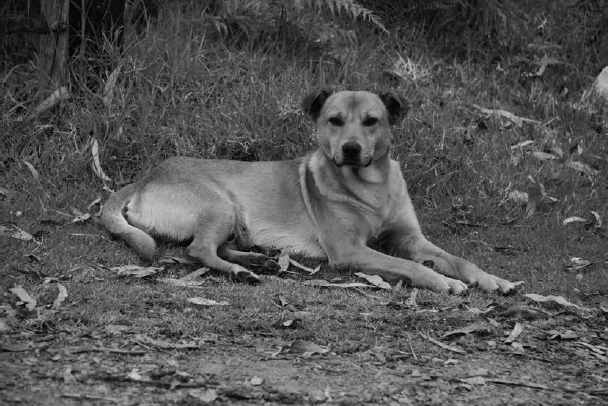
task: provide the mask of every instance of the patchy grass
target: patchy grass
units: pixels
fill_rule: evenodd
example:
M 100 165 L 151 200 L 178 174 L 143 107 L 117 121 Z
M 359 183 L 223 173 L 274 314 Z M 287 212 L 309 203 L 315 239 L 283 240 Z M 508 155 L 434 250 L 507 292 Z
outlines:
M 138 38 L 130 37 L 124 53 L 114 49 L 115 66 L 121 67 L 110 99 L 104 103 L 102 90 L 110 71 L 95 77 L 84 71 L 76 71 L 85 87 L 73 92 L 73 98 L 27 124 L 18 121 L 35 107 L 36 74 L 31 65 L 18 65 L 4 71 L 0 148 L 0 225 L 14 231 L 14 226 L 34 236 L 29 242 L 0 235 L 1 269 L 2 398 L 13 403 L 77 404 L 87 400 L 102 403 L 196 403 L 207 396 L 222 404 L 394 403 L 415 404 L 547 404 L 568 403 L 601 404 L 606 395 L 606 232 L 591 212 L 606 224 L 608 155 L 606 113 L 602 106 L 579 102 L 583 89 L 571 89 L 566 98 L 541 78 L 523 78 L 517 65 L 502 67 L 445 60 L 431 52 L 416 34 L 394 47 L 386 38 L 370 34 L 362 44 L 345 45 L 318 56 L 247 47 L 213 38 L 196 15 L 172 11 Z M 94 216 L 100 206 L 88 204 L 130 181 L 145 168 L 173 155 L 250 160 L 291 159 L 315 148 L 311 125 L 298 108 L 303 94 L 321 85 L 341 89 L 394 89 L 406 95 L 412 106 L 408 117 L 394 128 L 394 157 L 399 158 L 424 230 L 433 242 L 501 277 L 525 281 L 518 295 L 503 298 L 474 290 L 466 297 L 451 297 L 403 288 L 397 292 L 314 287 L 306 284 L 309 279 L 359 282 L 350 270 L 323 269 L 312 277 L 303 272 L 264 276 L 261 286 L 237 285 L 215 276 L 204 276 L 201 288 L 176 288 L 159 282 L 158 277 L 181 277 L 194 269 L 184 265 L 167 266 L 158 275 L 142 279 L 118 277 L 111 267 L 138 262 L 131 250 L 96 227 Z M 330 348 L 326 354 L 277 353 L 298 339 Z M 563 296 L 581 309 L 535 303 L 523 297 L 527 293 Z M 538 122 L 520 125 L 482 113 L 476 108 L 501 109 Z M 101 166 L 112 181 L 104 183 L 92 169 L 91 140 L 99 143 Z M 38 302 L 35 310 L 27 310 L 10 290 L 20 284 Z M 228 306 L 201 307 L 186 301 L 193 296 L 228 302 Z M 57 296 L 57 282 L 66 287 L 69 297 L 56 309 L 50 309 Z M 572 256 L 591 262 L 584 269 L 571 269 Z M 443 335 L 476 323 L 480 327 L 467 334 Z M 182 246 L 165 246 L 163 254 L 184 255 Z M 91 219 L 73 223 L 75 209 L 92 215 Z M 519 323 L 524 330 L 510 342 L 504 341 Z M 587 221 L 562 224 L 571 215 Z M 318 265 L 311 260 L 296 258 L 311 267 Z M 451 347 L 443 349 L 429 338 Z

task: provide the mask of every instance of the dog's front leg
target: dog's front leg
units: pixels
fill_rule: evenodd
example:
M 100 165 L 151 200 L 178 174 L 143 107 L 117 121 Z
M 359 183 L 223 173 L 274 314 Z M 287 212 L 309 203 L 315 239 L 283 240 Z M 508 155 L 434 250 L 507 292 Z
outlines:
M 425 238 L 421 236 L 413 241 L 409 240 L 395 246 L 394 249 L 398 255 L 407 257 L 417 262 L 432 261 L 435 269 L 444 275 L 458 279 L 472 285 L 476 285 L 485 291 L 490 292 L 498 291 L 504 294 L 512 293 L 515 289 L 516 285 L 509 281 L 490 274 L 482 270 L 474 264 L 462 258 L 450 254 L 433 244 Z
M 436 292 L 443 293 L 463 294 L 467 292 L 467 286 L 461 281 L 444 276 L 421 264 L 408 260 L 387 255 L 377 251 L 364 245 L 348 247 L 348 249 L 340 248 L 330 250 L 329 259 L 331 265 L 348 266 L 352 266 L 365 272 L 374 275 L 378 275 L 389 281 L 407 280 L 414 286 L 429 289 Z

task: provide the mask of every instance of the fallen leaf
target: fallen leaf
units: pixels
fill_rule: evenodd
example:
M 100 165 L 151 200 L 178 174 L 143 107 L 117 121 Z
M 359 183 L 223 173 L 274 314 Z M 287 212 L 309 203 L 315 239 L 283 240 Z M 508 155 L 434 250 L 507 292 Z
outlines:
M 0 334 L 2 334 L 11 333 L 13 330 L 5 321 L 0 319 Z
M 582 269 L 592 264 L 592 262 L 583 259 L 579 257 L 571 257 L 570 260 L 571 264 L 566 267 L 568 270 L 572 270 L 574 271 Z
M 590 213 L 594 216 L 595 222 L 592 222 L 593 227 L 597 229 L 602 227 L 602 221 L 600 215 L 595 211 L 590 211 Z
M 123 325 L 106 325 L 105 327 L 105 331 L 110 334 L 115 335 L 121 334 L 130 330 L 131 330 L 131 327 Z
M 281 252 L 278 258 L 278 264 L 280 268 L 279 273 L 285 272 L 287 271 L 289 267 L 290 261 L 289 255 L 287 251 L 287 248 L 284 248 Z
M 10 289 L 10 292 L 17 296 L 25 305 L 27 309 L 31 311 L 32 310 L 36 307 L 36 300 L 29 295 L 21 285 L 17 285 L 16 287 Z
M 524 328 L 522 324 L 518 322 L 516 322 L 514 327 L 509 335 L 505 340 L 506 343 L 511 343 L 516 340 L 523 331 L 523 327 Z
M 320 269 L 321 266 L 319 265 L 314 269 L 307 267 L 303 265 L 292 259 L 288 259 L 290 264 L 307 272 L 311 275 L 317 273 Z
M 567 330 L 563 332 L 561 332 L 557 330 L 551 330 L 547 332 L 550 335 L 549 340 L 561 339 L 564 340 L 571 340 L 579 338 L 578 334 L 577 334 L 571 330 Z
M 264 379 L 260 377 L 255 376 L 250 379 L 250 384 L 254 386 L 258 386 L 263 384 L 264 380 Z
M 351 283 L 332 283 L 325 280 L 320 280 L 316 279 L 314 280 L 305 281 L 303 285 L 322 287 L 327 287 L 350 288 L 375 288 L 375 286 L 357 282 Z
M 204 284 L 204 282 L 202 281 L 188 280 L 173 278 L 158 278 L 157 280 L 162 283 L 163 283 L 178 287 L 198 287 Z
M 566 307 L 572 307 L 583 310 L 592 310 L 587 308 L 581 307 L 570 302 L 561 296 L 557 296 L 551 295 L 546 296 L 535 294 L 524 294 L 523 296 L 529 299 L 534 301 L 543 303 L 548 302 L 553 302 Z
M 93 158 L 91 164 L 93 171 L 102 181 L 107 182 L 111 182 L 111 180 L 105 173 L 101 167 L 99 156 L 99 148 L 97 140 L 94 137 L 91 141 L 91 151 Z
M 56 284 L 59 292 L 58 293 L 57 298 L 55 299 L 51 308 L 54 310 L 58 309 L 61 304 L 68 296 L 67 290 L 63 285 L 58 282 Z
M 484 385 L 486 384 L 486 380 L 487 379 L 482 376 L 474 376 L 472 377 L 459 379 L 459 381 L 467 384 L 474 385 Z
M 567 225 L 574 222 L 586 222 L 587 220 L 581 217 L 573 216 L 572 216 L 563 220 L 563 225 Z
M 529 320 L 551 317 L 550 313 L 541 309 L 534 308 L 526 306 L 513 306 L 500 313 L 501 316 L 506 317 L 520 317 Z
M 30 349 L 30 346 L 27 344 L 14 344 L 3 342 L 1 343 L 0 344 L 0 351 L 7 352 L 21 352 L 26 351 Z
M 420 333 L 421 336 L 430 342 L 436 345 L 449 351 L 450 351 L 462 354 L 466 354 L 466 351 L 459 347 L 453 346 L 448 345 L 443 343 L 442 342 L 432 338 L 432 337 L 424 335 L 423 333 Z
M 536 151 L 531 153 L 531 155 L 535 158 L 542 161 L 543 160 L 553 160 L 558 158 L 558 157 L 550 153 L 543 152 L 539 151 Z
M 392 289 L 391 285 L 383 280 L 381 276 L 375 275 L 370 275 L 360 272 L 356 272 L 355 275 L 366 280 L 371 283 L 375 286 L 380 288 L 383 289 L 390 290 Z
M 88 213 L 79 213 L 76 217 L 71 220 L 70 223 L 77 223 L 81 222 L 81 223 L 91 219 L 91 215 Z
M 594 176 L 600 173 L 599 172 L 599 171 L 592 168 L 590 166 L 579 161 L 570 161 L 566 163 L 566 167 L 580 172 L 588 176 Z
M 513 149 L 523 148 L 529 145 L 534 144 L 534 141 L 530 140 L 526 140 L 521 142 L 520 142 L 517 144 L 510 147 L 513 151 Z
M 100 204 L 102 198 L 100 197 L 98 197 L 90 203 L 87 207 L 87 211 L 90 211 L 91 208 L 98 204 Z
M 181 278 L 179 279 L 184 281 L 189 280 L 193 280 L 211 271 L 210 270 L 210 269 L 206 267 L 202 267 L 188 274 Z
M 229 305 L 229 301 L 218 301 L 220 302 L 211 299 L 207 299 L 200 297 L 195 297 L 191 298 L 188 298 L 187 301 L 194 304 L 198 305 L 207 306 L 225 306 Z
M 141 374 L 139 372 L 137 368 L 133 368 L 128 374 L 127 372 L 127 376 L 130 380 L 137 381 L 141 381 L 143 378 Z
M 453 335 L 461 335 L 475 333 L 480 333 L 484 334 L 491 333 L 493 329 L 490 323 L 483 321 L 478 321 L 459 329 L 453 330 L 442 335 L 441 338 L 444 339 Z
M 217 391 L 214 389 L 191 389 L 187 392 L 190 396 L 195 398 L 204 403 L 210 403 L 215 401 L 218 397 Z
M 192 264 L 196 263 L 195 261 L 187 258 L 168 256 L 161 258 L 158 263 L 173 264 Z
M 126 265 L 122 266 L 109 268 L 116 272 L 120 276 L 133 276 L 139 278 L 141 278 L 156 274 L 157 272 L 162 271 L 165 267 L 143 267 L 135 265 Z
M 17 239 L 27 241 L 33 240 L 34 237 L 30 234 L 22 230 L 15 226 L 13 226 L 14 228 L 12 229 L 4 226 L 0 226 L 0 235 L 11 237 L 15 239 Z
M 301 340 L 295 340 L 289 345 L 282 348 L 280 352 L 287 353 L 291 353 L 300 354 L 305 357 L 308 357 L 315 354 L 324 354 L 329 352 L 329 348 L 320 346 L 312 342 Z
M 34 179 L 35 180 L 39 180 L 39 176 L 40 177 L 38 172 L 30 162 L 23 160 L 22 161 L 26 166 L 31 173 Z
M 519 203 L 523 204 L 528 202 L 529 196 L 527 192 L 525 192 L 517 190 L 512 190 L 509 194 L 509 199 L 515 202 L 515 203 Z

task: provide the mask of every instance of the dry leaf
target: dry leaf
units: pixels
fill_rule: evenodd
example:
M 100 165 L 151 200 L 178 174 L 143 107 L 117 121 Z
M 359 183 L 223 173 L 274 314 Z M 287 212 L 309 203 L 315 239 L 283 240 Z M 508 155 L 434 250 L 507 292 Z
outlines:
M 328 347 L 323 347 L 311 342 L 302 340 L 296 340 L 290 345 L 286 346 L 282 348 L 280 352 L 287 353 L 291 353 L 300 354 L 305 357 L 308 357 L 315 354 L 324 354 L 330 351 Z
M 225 306 L 229 305 L 229 302 L 225 301 L 221 301 L 219 302 L 211 299 L 207 299 L 200 297 L 194 297 L 192 298 L 188 298 L 187 301 L 194 304 L 198 305 L 207 306 Z
M 564 219 L 562 224 L 565 225 L 575 222 L 586 222 L 587 220 L 581 217 L 576 216 L 572 216 L 565 219 Z
M 34 179 L 35 180 L 39 180 L 39 176 L 40 177 L 38 172 L 30 162 L 23 160 L 21 161 L 26 165 L 28 169 L 31 173 Z
M 520 322 L 516 322 L 514 327 L 509 335 L 505 340 L 506 343 L 511 343 L 516 340 L 523 331 L 523 326 Z
M 375 286 L 357 282 L 351 283 L 341 283 L 339 284 L 335 283 L 331 283 L 325 280 L 321 280 L 315 279 L 317 280 L 313 280 L 305 281 L 304 284 L 309 286 L 326 287 L 350 288 L 375 288 Z
M 570 261 L 571 264 L 566 267 L 568 270 L 572 270 L 574 271 L 582 269 L 592 264 L 592 262 L 583 259 L 579 257 L 572 257 L 571 256 Z
M 155 274 L 160 271 L 164 270 L 164 267 L 143 267 L 135 265 L 126 265 L 122 266 L 109 268 L 116 272 L 120 276 L 133 276 L 139 278 L 146 277 Z
M 101 167 L 99 156 L 99 148 L 97 140 L 94 137 L 91 141 L 91 152 L 93 157 L 92 166 L 93 171 L 102 181 L 107 182 L 111 182 L 111 180 L 105 173 Z
M 17 285 L 16 287 L 10 289 L 10 292 L 17 296 L 25 305 L 28 310 L 32 311 L 36 306 L 36 300 L 29 295 L 21 285 Z
M 542 161 L 543 160 L 553 160 L 558 158 L 558 157 L 550 153 L 538 151 L 536 151 L 531 153 L 531 155 L 535 158 Z
M 550 335 L 549 340 L 560 339 L 566 340 L 570 340 L 579 338 L 578 334 L 577 334 L 571 330 L 566 330 L 565 332 L 561 332 L 557 330 L 551 330 L 547 332 Z
M 280 266 L 279 272 L 285 272 L 287 271 L 289 267 L 290 261 L 289 255 L 287 251 L 287 248 L 284 248 L 281 252 L 278 258 L 278 262 L 279 268 Z
M 157 280 L 160 282 L 174 286 L 179 287 L 198 287 L 204 284 L 204 282 L 202 281 L 188 280 L 173 278 L 158 278 Z
M 10 228 L 4 226 L 0 226 L 0 235 L 4 236 L 13 237 L 11 238 L 27 241 L 31 241 L 34 237 L 30 234 L 22 230 L 15 226 L 14 227 L 13 225 L 14 229 L 10 229 Z
M 430 342 L 436 345 L 449 351 L 450 351 L 462 354 L 466 354 L 466 351 L 459 347 L 447 345 L 437 340 L 425 335 L 422 333 L 420 333 L 421 336 Z
M 204 403 L 211 403 L 215 401 L 218 397 L 217 391 L 214 389 L 191 389 L 187 392 L 190 396 L 195 398 Z
M 250 384 L 254 386 L 258 386 L 263 384 L 264 379 L 260 377 L 255 376 L 250 379 Z
M 527 192 L 525 192 L 517 190 L 512 190 L 509 194 L 509 199 L 517 203 L 523 204 L 528 202 L 529 197 Z
M 56 284 L 59 292 L 58 293 L 57 298 L 55 299 L 51 308 L 54 310 L 57 310 L 61 304 L 68 296 L 67 289 L 61 284 L 57 282 Z
M 530 140 L 526 140 L 521 142 L 520 142 L 517 144 L 510 147 L 512 150 L 520 148 L 523 148 L 529 145 L 534 144 L 534 141 Z
M 110 107 L 112 103 L 116 81 L 118 76 L 121 72 L 122 65 L 120 63 L 108 77 L 106 81 L 104 86 L 103 99 L 104 104 L 108 107 Z
M 321 266 L 320 265 L 313 269 L 305 266 L 292 259 L 289 259 L 289 263 L 294 266 L 303 270 L 307 272 L 311 275 L 317 273 L 320 269 Z
M 557 296 L 551 295 L 546 296 L 535 294 L 524 294 L 523 296 L 529 299 L 534 301 L 543 303 L 548 302 L 553 302 L 566 307 L 572 307 L 583 310 L 592 310 L 587 308 L 581 307 L 570 302 L 561 296 Z
M 384 281 L 380 276 L 376 275 L 368 275 L 364 273 L 360 272 L 356 272 L 355 275 L 364 279 L 373 284 L 373 285 L 382 289 L 390 290 L 392 289 L 390 284 Z
M 188 258 L 177 257 L 171 256 L 167 256 L 162 258 L 159 260 L 159 263 L 173 264 L 192 264 L 196 263 L 195 261 Z
M 26 120 L 29 120 L 34 118 L 43 112 L 51 108 L 63 100 L 66 100 L 70 98 L 70 94 L 68 88 L 63 86 L 53 92 L 49 97 L 40 103 L 28 117 Z
M 579 161 L 570 161 L 566 163 L 566 167 L 580 172 L 588 176 L 594 176 L 600 173 L 599 172 L 599 171 L 592 168 L 590 166 Z
M 475 322 L 466 326 L 465 327 L 448 332 L 442 335 L 441 338 L 444 339 L 453 335 L 459 335 L 475 333 L 477 332 L 486 334 L 492 332 L 493 330 L 491 326 L 488 322 L 482 321 L 478 321 L 480 322 Z
M 472 377 L 459 379 L 460 382 L 466 383 L 472 385 L 484 385 L 486 384 L 486 380 L 487 379 L 482 376 L 474 376 Z

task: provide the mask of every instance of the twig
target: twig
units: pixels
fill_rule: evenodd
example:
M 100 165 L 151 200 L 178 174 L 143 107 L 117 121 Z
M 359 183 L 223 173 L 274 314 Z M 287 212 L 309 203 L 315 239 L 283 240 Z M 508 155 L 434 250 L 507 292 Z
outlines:
M 119 400 L 114 398 L 99 396 L 82 394 L 72 393 L 65 393 L 61 395 L 64 397 L 77 399 L 96 400 L 100 400 L 107 401 L 115 403 L 119 403 L 121 401 Z
M 427 340 L 432 343 L 436 345 L 449 351 L 450 351 L 462 354 L 466 354 L 467 352 L 461 348 L 448 345 L 441 342 L 428 336 L 427 336 L 420 332 L 420 335 Z
M 408 342 L 409 347 L 410 345 L 411 352 L 414 358 L 414 359 L 418 360 L 418 358 L 411 344 L 411 343 Z
M 550 388 L 545 385 L 532 383 L 528 383 L 513 381 L 498 378 L 495 378 L 491 379 L 485 379 L 486 382 L 488 382 L 505 385 L 513 386 L 517 386 L 528 387 L 532 388 L 548 390 Z
M 74 354 L 78 353 L 87 352 L 106 352 L 119 354 L 134 355 L 145 355 L 147 351 L 135 350 L 129 350 L 113 348 L 105 347 L 76 347 L 74 348 L 68 349 L 69 352 Z

